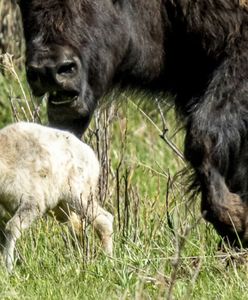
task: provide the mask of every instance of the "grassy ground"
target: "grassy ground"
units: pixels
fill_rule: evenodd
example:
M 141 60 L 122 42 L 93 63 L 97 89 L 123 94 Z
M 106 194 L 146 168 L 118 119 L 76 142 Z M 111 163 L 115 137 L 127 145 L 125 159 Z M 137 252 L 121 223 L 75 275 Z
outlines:
M 114 258 L 105 257 L 91 228 L 87 232 L 83 243 L 87 245 L 82 249 L 74 246 L 66 227 L 58 224 L 51 218 L 40 221 L 24 234 L 17 247 L 18 259 L 15 270 L 10 277 L 6 272 L 3 265 L 0 270 L 0 299 L 219 299 L 248 299 L 247 291 L 248 287 L 247 275 L 246 252 L 234 253 L 229 250 L 218 252 L 217 247 L 219 239 L 210 225 L 206 225 L 200 217 L 198 200 L 194 205 L 190 205 L 185 190 L 184 179 L 180 176 L 174 176 L 186 165 L 180 157 L 183 143 L 183 131 L 177 132 L 178 126 L 172 109 L 162 108 L 168 113 L 159 114 L 160 107 L 144 100 L 141 105 L 137 106 L 137 96 L 122 95 L 119 104 L 97 112 L 85 139 L 93 145 L 100 158 L 103 168 L 99 192 L 99 199 L 109 211 L 115 215 Z M 0 73 L 0 128 L 16 119 L 24 119 L 46 122 L 43 103 L 39 109 L 40 117 L 33 113 L 34 109 L 24 78 L 16 76 L 9 60 L 8 70 L 4 78 Z M 165 137 L 179 148 L 178 154 L 160 137 L 164 126 L 168 129 Z M 162 117 L 166 116 L 166 125 Z

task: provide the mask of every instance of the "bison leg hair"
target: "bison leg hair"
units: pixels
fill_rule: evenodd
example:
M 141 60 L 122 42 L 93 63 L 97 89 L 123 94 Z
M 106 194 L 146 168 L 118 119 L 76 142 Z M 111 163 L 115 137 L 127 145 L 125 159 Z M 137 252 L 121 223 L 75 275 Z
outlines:
M 185 156 L 189 160 L 195 171 L 196 179 L 195 183 L 199 184 L 202 195 L 202 208 L 207 214 L 207 219 L 211 221 L 219 232 L 222 231 L 228 236 L 228 232 L 233 232 L 233 226 L 241 234 L 241 238 L 247 239 L 246 228 L 248 213 L 247 202 L 248 204 L 248 145 L 247 141 L 248 113 L 248 86 L 247 82 L 248 70 L 248 49 L 240 51 L 238 50 L 224 60 L 216 70 L 205 94 L 192 109 L 187 123 L 185 145 Z

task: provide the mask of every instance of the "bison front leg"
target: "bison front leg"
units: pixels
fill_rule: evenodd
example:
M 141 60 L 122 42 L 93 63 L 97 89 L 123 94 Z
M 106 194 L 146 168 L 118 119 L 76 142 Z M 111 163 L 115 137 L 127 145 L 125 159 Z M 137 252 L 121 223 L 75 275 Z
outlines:
M 235 240 L 238 234 L 243 243 L 248 241 L 248 229 L 247 225 L 248 213 L 248 141 L 248 87 L 247 83 L 248 73 L 248 50 L 241 53 L 238 52 L 227 58 L 222 63 L 214 74 L 207 91 L 205 94 L 192 109 L 188 120 L 185 144 L 185 155 L 191 164 L 195 171 L 196 177 L 196 182 L 200 187 L 202 195 L 202 210 L 205 218 L 212 223 L 219 233 L 230 240 Z
M 203 187 L 202 196 L 201 210 L 203 215 L 206 220 L 212 223 L 219 234 L 226 239 L 227 238 L 230 244 L 238 242 L 238 235 L 241 240 L 244 241 L 248 238 L 247 233 L 247 225 L 248 209 L 247 205 L 241 198 L 237 193 L 232 193 L 226 185 L 224 177 L 220 175 L 218 171 L 211 166 L 207 174 L 203 175 L 208 180 Z

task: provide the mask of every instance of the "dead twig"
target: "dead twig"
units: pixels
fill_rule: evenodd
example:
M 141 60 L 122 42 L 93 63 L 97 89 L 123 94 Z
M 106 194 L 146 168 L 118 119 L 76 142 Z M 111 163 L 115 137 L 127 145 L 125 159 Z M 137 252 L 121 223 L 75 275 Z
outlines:
M 172 297 L 173 289 L 174 287 L 177 279 L 177 275 L 181 264 L 181 254 L 188 236 L 192 229 L 196 227 L 202 219 L 202 217 L 201 215 L 193 225 L 187 227 L 182 235 L 179 235 L 177 231 L 176 234 L 176 248 L 175 257 L 172 263 L 173 268 L 170 280 L 170 282 L 167 295 L 167 300 L 171 300 L 174 298 Z
M 166 126 L 164 129 L 164 132 L 160 129 L 148 115 L 138 106 L 129 98 L 127 99 L 132 103 L 135 108 L 137 108 L 156 129 L 159 133 L 160 138 L 166 143 L 179 158 L 184 162 L 185 162 L 185 159 L 183 154 L 172 141 L 170 141 L 166 135 L 167 131 L 168 131 Z

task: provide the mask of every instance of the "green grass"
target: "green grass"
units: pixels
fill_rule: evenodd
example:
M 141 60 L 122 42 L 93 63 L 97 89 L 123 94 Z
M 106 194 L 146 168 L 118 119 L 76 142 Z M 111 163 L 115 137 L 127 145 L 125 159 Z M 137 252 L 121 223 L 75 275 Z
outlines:
M 156 105 L 145 100 L 137 107 L 137 96 L 129 95 L 121 95 L 123 101 L 119 101 L 118 108 L 109 108 L 100 115 L 99 142 L 97 147 L 95 129 L 99 120 L 95 117 L 85 138 L 95 147 L 101 157 L 102 164 L 107 170 L 103 175 L 101 195 L 105 207 L 115 215 L 114 258 L 104 257 L 97 239 L 90 228 L 87 233 L 88 250 L 75 248 L 66 226 L 62 226 L 50 217 L 36 223 L 31 229 L 24 233 L 17 246 L 18 260 L 13 274 L 7 275 L 3 263 L 0 270 L 0 299 L 182 299 L 248 299 L 247 290 L 248 288 L 246 254 L 237 254 L 228 249 L 224 252 L 218 252 L 217 247 L 219 239 L 212 227 L 200 219 L 199 200 L 194 205 L 190 205 L 183 178 L 175 175 L 186 165 L 160 137 L 163 122 Z M 24 95 L 13 72 L 4 77 L 0 74 L 0 127 L 12 122 L 17 115 L 19 119 L 24 119 L 29 115 L 22 112 L 28 110 Z M 176 133 L 180 126 L 175 118 L 173 110 L 164 108 L 168 130 L 167 137 L 183 151 L 183 132 Z M 29 102 L 30 96 L 23 75 L 20 78 Z M 41 108 L 41 120 L 46 124 L 44 104 Z M 111 122 L 106 122 L 106 116 L 111 116 Z M 10 99 L 16 110 L 13 114 Z M 103 135 L 107 131 L 108 144 Z

